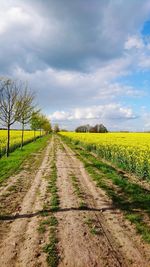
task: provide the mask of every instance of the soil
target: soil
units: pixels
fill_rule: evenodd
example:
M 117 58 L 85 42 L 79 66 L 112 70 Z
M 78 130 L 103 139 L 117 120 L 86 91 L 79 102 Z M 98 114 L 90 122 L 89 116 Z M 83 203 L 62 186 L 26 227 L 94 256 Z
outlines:
M 43 210 L 44 204 L 48 202 L 50 197 L 47 193 L 48 181 L 46 177 L 50 176 L 51 170 L 50 166 L 52 155 L 52 150 L 55 146 L 56 154 L 57 180 L 57 185 L 60 204 L 59 205 L 59 210 L 52 213 L 58 218 L 57 232 L 56 230 L 58 242 L 57 246 L 59 257 L 58 267 L 103 267 L 107 266 L 114 267 L 127 267 L 131 266 L 146 267 L 150 266 L 150 246 L 144 243 L 136 232 L 134 228 L 124 217 L 121 211 L 113 207 L 113 204 L 102 189 L 98 188 L 86 171 L 81 161 L 77 158 L 72 150 L 58 138 L 50 140 L 45 151 L 37 154 L 38 162 L 35 168 L 30 168 L 30 170 L 24 170 L 7 180 L 7 183 L 1 188 L 0 195 L 1 202 L 0 213 L 0 235 L 1 239 L 0 248 L 0 266 L 5 267 L 37 267 L 41 266 L 45 267 L 49 266 L 46 260 L 47 255 L 43 251 L 43 246 L 48 242 L 49 232 L 42 235 L 38 231 L 39 224 L 42 220 L 41 211 Z M 76 177 L 76 182 L 81 193 L 84 206 L 81 206 L 81 198 L 76 191 L 72 181 L 72 176 Z

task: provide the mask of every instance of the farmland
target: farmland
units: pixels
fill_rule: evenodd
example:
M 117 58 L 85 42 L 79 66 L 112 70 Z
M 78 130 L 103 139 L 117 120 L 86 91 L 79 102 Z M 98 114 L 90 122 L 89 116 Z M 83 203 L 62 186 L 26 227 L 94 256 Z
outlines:
M 125 171 L 121 171 L 117 167 L 113 166 L 99 156 L 93 148 L 93 141 L 100 143 L 98 135 L 67 133 L 51 134 L 25 145 L 23 150 L 18 149 L 11 153 L 8 158 L 2 157 L 0 160 L 0 173 L 3 178 L 0 188 L 0 235 L 1 239 L 0 250 L 0 266 L 6 267 L 11 266 L 15 267 L 20 266 L 24 267 L 29 266 L 61 267 L 66 266 L 97 266 L 136 267 L 134 266 L 146 267 L 150 265 L 150 257 L 149 253 L 150 245 L 150 232 L 149 221 L 150 211 L 149 207 L 150 197 L 150 186 L 147 180 L 142 179 Z M 16 163 L 24 157 L 25 152 L 25 161 L 22 161 L 21 168 L 9 173 L 7 168 L 12 168 L 10 163 Z M 91 138 L 92 142 L 85 142 L 85 137 Z M 141 138 L 137 143 L 141 147 Z M 129 146 L 129 140 L 123 143 Z M 108 134 L 108 139 L 115 135 Z M 122 143 L 118 140 L 118 147 Z M 5 176 L 6 172 L 8 173 L 7 180 Z M 106 135 L 102 135 L 104 141 Z M 146 145 L 146 139 L 142 142 Z M 80 136 L 80 143 L 78 139 Z
M 79 144 L 84 147 L 89 151 L 93 151 L 97 153 L 100 157 L 112 162 L 113 163 L 125 170 L 135 174 L 141 178 L 150 178 L 150 133 L 112 133 L 100 134 L 84 133 L 62 132 L 61 135 L 68 138 L 76 144 Z
M 21 144 L 21 136 L 22 132 L 19 130 L 11 130 L 10 133 L 10 148 L 11 152 L 13 150 Z M 7 138 L 7 131 L 5 130 L 0 130 L 0 155 L 1 157 L 4 153 L 5 155 L 6 150 Z M 35 135 L 34 131 L 29 131 L 31 130 L 27 131 L 28 130 L 24 131 L 24 143 L 27 143 L 33 140 L 34 138 L 34 133 Z M 36 131 L 36 137 L 40 136 L 40 131 Z

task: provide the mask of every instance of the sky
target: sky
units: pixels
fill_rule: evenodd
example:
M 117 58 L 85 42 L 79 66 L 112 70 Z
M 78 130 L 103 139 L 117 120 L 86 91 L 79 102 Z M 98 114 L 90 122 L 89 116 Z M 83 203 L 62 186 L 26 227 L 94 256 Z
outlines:
M 53 124 L 57 123 L 63 128 L 72 130 L 76 127 L 83 124 L 89 124 L 94 125 L 98 123 L 102 123 L 111 131 L 146 131 L 150 130 L 150 0 L 144 0 L 57 0 L 0 0 L 0 76 L 6 76 L 23 80 L 28 82 L 29 86 L 36 94 L 36 102 L 42 110 L 49 118 Z

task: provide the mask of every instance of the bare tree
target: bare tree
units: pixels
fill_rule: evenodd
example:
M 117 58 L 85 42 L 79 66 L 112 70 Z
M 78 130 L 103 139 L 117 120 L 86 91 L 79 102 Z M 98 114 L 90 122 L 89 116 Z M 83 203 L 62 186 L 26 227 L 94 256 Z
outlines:
M 4 78 L 0 78 L 1 83 L 0 86 L 0 92 L 1 94 L 5 86 L 6 80 Z
M 23 89 L 19 100 L 17 105 L 20 106 L 21 112 L 20 117 L 19 115 L 18 120 L 22 125 L 21 148 L 22 150 L 24 139 L 24 133 L 25 125 L 29 123 L 32 116 L 32 114 L 34 107 L 33 105 L 34 95 L 28 88 L 29 87 L 25 86 L 25 89 Z
M 7 149 L 6 153 L 7 157 L 9 156 L 10 148 L 10 129 L 13 124 L 17 121 L 20 116 L 21 112 L 21 109 L 19 105 L 18 104 L 18 100 L 20 96 L 20 88 L 21 84 L 19 82 L 11 80 L 12 79 L 6 78 L 7 79 L 2 78 L 0 81 L 0 120 L 3 125 L 3 126 L 7 128 Z
M 58 124 L 55 124 L 53 130 L 55 133 L 59 132 L 60 131 L 59 126 Z

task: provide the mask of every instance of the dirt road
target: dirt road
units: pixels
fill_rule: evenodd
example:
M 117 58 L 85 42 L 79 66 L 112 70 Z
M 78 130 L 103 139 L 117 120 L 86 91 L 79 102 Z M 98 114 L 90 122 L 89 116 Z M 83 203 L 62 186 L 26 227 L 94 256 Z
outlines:
M 44 219 L 53 214 L 59 223 L 55 225 L 57 238 L 57 252 L 59 260 L 56 262 L 49 261 L 52 267 L 58 266 L 79 267 L 102 267 L 106 266 L 115 267 L 121 266 L 146 267 L 150 266 L 150 260 L 149 247 L 144 245 L 131 226 L 127 224 L 120 210 L 115 209 L 103 190 L 97 187 L 85 170 L 82 163 L 79 161 L 73 151 L 57 137 L 51 139 L 45 151 L 38 155 L 40 159 L 34 168 L 10 178 L 10 183 L 6 184 L 1 190 L 0 195 L 1 204 L 0 227 L 0 235 L 1 239 L 0 248 L 0 266 L 5 267 L 24 267 L 28 266 L 33 267 L 44 266 L 49 266 L 47 260 L 47 255 L 42 248 L 49 242 L 50 231 L 45 227 L 43 233 L 38 230 L 39 226 Z M 56 210 L 52 209 L 49 203 L 52 196 L 48 190 L 52 172 L 51 162 L 54 159 L 57 171 L 57 179 L 56 183 L 59 200 L 59 209 Z M 55 157 L 52 157 L 53 150 L 55 150 Z M 45 214 L 45 206 L 47 214 Z M 52 249 L 49 253 L 53 253 Z M 12 206 L 10 200 L 12 201 Z

